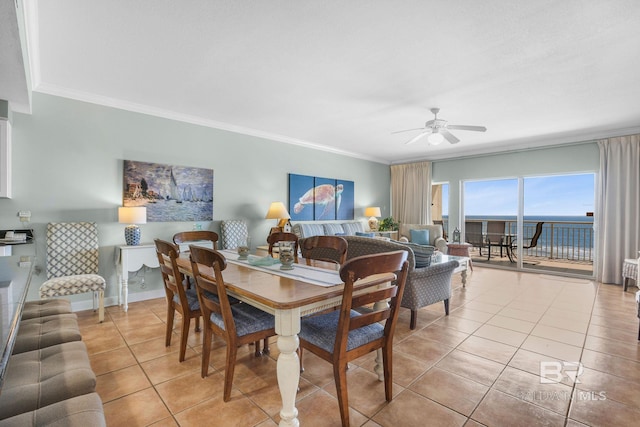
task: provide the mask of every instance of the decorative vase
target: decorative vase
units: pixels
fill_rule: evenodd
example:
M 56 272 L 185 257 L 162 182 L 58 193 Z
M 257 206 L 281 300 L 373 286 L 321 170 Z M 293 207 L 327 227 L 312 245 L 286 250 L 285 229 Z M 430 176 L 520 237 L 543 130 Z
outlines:
M 279 247 L 279 258 L 281 263 L 280 270 L 293 270 L 294 257 L 293 250 L 291 243 L 284 242 L 280 242 Z
M 140 245 L 141 237 L 141 233 L 140 228 L 136 225 L 129 225 L 125 227 L 125 240 L 127 246 L 136 246 Z
M 239 256 L 238 259 L 241 260 L 247 260 L 250 250 L 250 238 L 249 236 L 245 236 L 241 238 L 240 238 L 237 243 L 237 252 Z

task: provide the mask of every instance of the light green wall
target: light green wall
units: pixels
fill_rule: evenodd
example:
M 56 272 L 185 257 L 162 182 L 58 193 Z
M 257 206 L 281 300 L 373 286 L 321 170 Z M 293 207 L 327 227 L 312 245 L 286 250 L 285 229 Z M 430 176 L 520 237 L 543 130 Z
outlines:
M 434 183 L 449 183 L 449 236 L 453 231 L 454 227 L 459 224 L 461 185 L 464 180 L 498 179 L 577 173 L 596 173 L 599 168 L 599 151 L 596 142 L 587 142 L 578 144 L 480 156 L 433 162 L 432 179 Z
M 45 230 L 47 221 L 94 221 L 98 223 L 100 243 L 100 268 L 108 283 L 106 295 L 115 301 L 117 285 L 114 264 L 115 246 L 124 244 L 123 225 L 117 223 L 117 208 L 122 202 L 123 159 L 207 168 L 214 169 L 214 221 L 201 223 L 203 229 L 219 230 L 219 220 L 240 218 L 248 220 L 253 245 L 264 244 L 269 229 L 275 221 L 263 219 L 271 201 L 288 201 L 288 173 L 334 178 L 355 181 L 355 219 L 366 220 L 363 216 L 364 207 L 371 205 L 383 206 L 383 216 L 389 213 L 390 173 L 387 165 L 279 142 L 47 95 L 33 93 L 33 113 L 29 115 L 13 113 L 13 199 L 0 199 L 0 229 L 24 228 L 17 218 L 18 210 L 31 210 L 32 216 L 29 226 L 35 230 L 38 243 L 15 248 L 14 254 L 27 253 L 36 249 L 42 273 L 34 277 L 28 297 L 35 300 L 39 286 L 45 279 Z M 191 230 L 194 223 L 173 222 L 169 223 L 149 223 L 141 226 L 143 242 L 152 242 L 153 238 L 169 239 L 177 231 Z M 130 285 L 130 293 L 162 289 L 157 269 L 146 273 L 146 289 Z M 89 295 L 74 297 L 74 301 L 89 301 Z

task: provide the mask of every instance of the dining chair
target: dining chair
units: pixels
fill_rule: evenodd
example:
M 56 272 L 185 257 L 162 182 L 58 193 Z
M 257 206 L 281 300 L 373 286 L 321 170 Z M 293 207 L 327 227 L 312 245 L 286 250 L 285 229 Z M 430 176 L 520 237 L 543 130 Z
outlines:
M 304 350 L 308 350 L 323 359 L 333 364 L 334 378 L 336 386 L 342 423 L 345 427 L 349 426 L 349 411 L 346 373 L 348 362 L 378 349 L 382 349 L 385 387 L 385 397 L 389 403 L 392 399 L 392 364 L 393 338 L 408 271 L 408 251 L 401 250 L 351 258 L 340 268 L 340 276 L 345 284 L 340 310 L 302 319 L 299 337 L 301 359 Z M 377 274 L 396 273 L 396 281 L 385 287 L 372 286 L 354 295 L 354 284 L 361 279 Z M 382 302 L 374 305 L 372 310 L 371 303 Z M 384 320 L 384 327 L 380 322 Z
M 179 255 L 179 248 L 175 244 L 159 239 L 154 239 L 158 259 L 164 284 L 167 303 L 167 315 L 165 345 L 170 347 L 173 330 L 175 311 L 180 313 L 182 317 L 182 325 L 181 329 L 179 361 L 183 362 L 185 358 L 190 322 L 192 318 L 195 319 L 195 331 L 200 333 L 200 326 L 199 321 L 202 314 L 196 291 L 195 289 L 186 289 L 184 283 L 185 283 L 184 276 L 179 270 L 176 261 Z
M 173 235 L 173 241 L 177 246 L 185 245 L 191 242 L 205 242 L 209 241 L 212 242 L 212 248 L 217 251 L 217 244 L 219 237 L 217 233 L 212 231 L 206 230 L 197 230 L 195 231 L 191 231 L 179 232 Z
M 60 296 L 64 296 L 92 292 L 94 296 L 93 300 L 94 310 L 98 298 L 98 306 L 99 322 L 104 322 L 104 292 L 106 285 L 105 279 L 99 275 L 99 250 L 97 226 L 95 222 L 76 222 L 72 223 L 47 223 L 47 280 L 39 287 L 39 295 L 41 299 Z
M 239 346 L 252 343 L 275 335 L 275 316 L 244 303 L 230 305 L 222 272 L 227 268 L 226 258 L 219 252 L 203 247 L 190 246 L 190 256 L 193 274 L 196 280 L 196 289 L 204 319 L 204 333 L 201 372 L 201 377 L 205 378 L 208 374 L 209 361 L 213 333 L 226 341 L 226 358 L 223 400 L 228 401 L 230 397 L 237 354 L 237 350 Z
M 346 240 L 339 236 L 329 236 L 319 235 L 299 240 L 299 244 L 302 256 L 306 261 L 307 265 L 312 266 L 312 260 L 334 263 L 338 265 L 338 267 L 344 264 L 346 260 L 347 250 L 348 245 Z
M 282 242 L 293 242 L 294 248 L 294 259 L 295 263 L 299 263 L 298 256 L 298 238 L 296 234 L 288 232 L 273 232 L 268 236 L 267 241 L 269 245 L 268 250 L 269 255 L 273 258 L 273 251 L 275 246 Z

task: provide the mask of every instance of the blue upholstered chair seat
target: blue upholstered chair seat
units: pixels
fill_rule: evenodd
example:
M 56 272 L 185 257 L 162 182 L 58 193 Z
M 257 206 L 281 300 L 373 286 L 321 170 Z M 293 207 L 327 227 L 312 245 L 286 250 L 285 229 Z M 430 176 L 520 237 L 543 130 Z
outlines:
M 195 287 L 190 289 L 185 289 L 185 293 L 187 300 L 188 305 L 190 310 L 200 310 L 200 307 Z M 173 299 L 173 303 L 180 304 L 179 294 L 174 294 Z
M 304 318 L 301 323 L 301 330 L 299 337 L 331 353 L 333 352 L 337 333 L 337 329 L 340 312 L 336 310 L 326 314 Z M 349 332 L 347 344 L 347 351 L 354 349 L 375 340 L 383 337 L 384 332 L 384 328 L 380 323 L 375 323 Z M 354 310 L 351 310 L 350 317 L 360 316 L 360 314 Z
M 233 304 L 231 308 L 236 328 L 237 335 L 240 337 L 256 332 L 275 327 L 275 320 L 274 316 L 256 308 L 248 304 Z M 225 328 L 222 316 L 214 312 L 210 316 L 212 322 L 225 331 Z

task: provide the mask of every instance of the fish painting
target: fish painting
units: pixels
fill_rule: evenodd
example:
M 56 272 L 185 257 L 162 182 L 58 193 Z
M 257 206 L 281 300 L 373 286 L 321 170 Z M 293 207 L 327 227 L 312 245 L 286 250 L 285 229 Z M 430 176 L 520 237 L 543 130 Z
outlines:
M 317 219 L 321 219 L 326 215 L 331 212 L 333 208 L 339 209 L 343 190 L 343 185 L 339 184 L 335 186 L 330 184 L 323 184 L 307 190 L 294 206 L 294 213 L 298 214 L 308 205 L 312 207 L 315 205 L 319 205 L 324 206 L 322 213 Z

